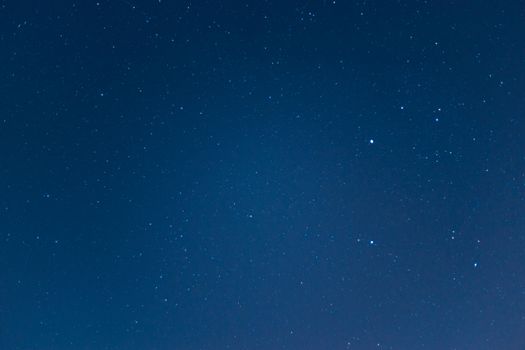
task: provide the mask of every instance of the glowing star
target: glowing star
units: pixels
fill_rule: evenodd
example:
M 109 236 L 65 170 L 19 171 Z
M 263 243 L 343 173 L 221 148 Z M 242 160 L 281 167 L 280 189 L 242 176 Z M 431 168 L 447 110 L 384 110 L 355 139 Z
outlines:
M 370 144 L 374 144 L 374 139 L 370 139 L 369 142 Z

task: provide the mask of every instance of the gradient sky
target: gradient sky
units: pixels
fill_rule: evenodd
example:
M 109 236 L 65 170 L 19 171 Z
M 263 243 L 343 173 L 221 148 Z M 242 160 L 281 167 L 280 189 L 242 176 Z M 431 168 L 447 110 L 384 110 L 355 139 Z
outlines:
M 286 1 L 186 1 L 154 0 L 46 1 L 8 0 L 0 2 L 0 348 L 7 350 L 332 350 L 525 350 L 525 1 Z

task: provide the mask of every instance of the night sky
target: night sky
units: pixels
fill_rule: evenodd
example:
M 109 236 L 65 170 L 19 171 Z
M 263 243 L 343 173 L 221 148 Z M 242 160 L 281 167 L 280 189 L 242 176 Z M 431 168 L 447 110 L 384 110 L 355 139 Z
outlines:
M 525 350 L 525 1 L 344 1 L 340 0 L 222 1 L 117 0 L 49 1 L 6 0 L 0 2 L 0 350 L 267 350 L 382 349 L 405 350 Z

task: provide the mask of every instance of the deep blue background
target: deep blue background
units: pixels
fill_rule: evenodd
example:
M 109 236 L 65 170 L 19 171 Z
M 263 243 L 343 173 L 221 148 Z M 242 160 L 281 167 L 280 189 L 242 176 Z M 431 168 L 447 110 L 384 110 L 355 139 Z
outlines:
M 335 349 L 524 350 L 525 344 L 525 2 L 521 1 L 188 1 L 41 1 L 7 0 L 0 7 L 0 344 L 2 350 L 290 349 Z

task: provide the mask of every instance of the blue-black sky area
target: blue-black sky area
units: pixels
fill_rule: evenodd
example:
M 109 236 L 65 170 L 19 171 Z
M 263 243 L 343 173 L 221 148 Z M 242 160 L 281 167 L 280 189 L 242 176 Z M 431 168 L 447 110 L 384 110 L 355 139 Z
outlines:
M 135 1 L 131 0 L 47 1 L 7 0 L 0 4 L 0 348 L 7 350 L 152 350 L 261 349 L 524 350 L 525 338 L 525 1 Z

